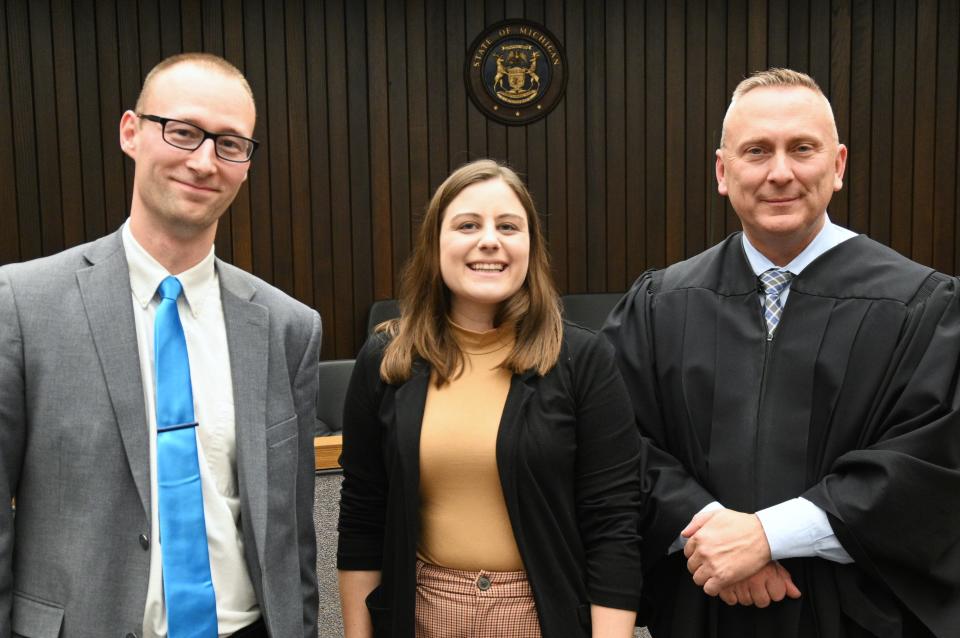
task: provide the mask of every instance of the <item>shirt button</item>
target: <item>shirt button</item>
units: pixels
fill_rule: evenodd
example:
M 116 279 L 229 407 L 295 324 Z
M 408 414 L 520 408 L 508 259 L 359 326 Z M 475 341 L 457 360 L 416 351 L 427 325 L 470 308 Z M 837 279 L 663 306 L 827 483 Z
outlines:
M 477 587 L 482 591 L 485 591 L 489 589 L 491 585 L 491 581 L 487 576 L 481 575 L 476 582 Z
M 139 543 L 143 550 L 149 550 L 149 537 L 145 534 L 141 534 L 138 539 Z M 127 638 L 130 638 L 131 635 L 128 634 Z

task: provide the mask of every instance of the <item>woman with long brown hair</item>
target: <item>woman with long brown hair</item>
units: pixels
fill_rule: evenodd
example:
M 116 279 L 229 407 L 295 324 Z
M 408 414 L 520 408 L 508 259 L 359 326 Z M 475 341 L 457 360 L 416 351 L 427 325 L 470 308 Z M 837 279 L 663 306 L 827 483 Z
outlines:
M 346 637 L 489 638 L 632 637 L 641 579 L 638 527 L 642 449 L 626 391 L 607 342 L 593 332 L 563 321 L 537 213 L 527 188 L 512 170 L 487 159 L 461 166 L 435 191 L 402 280 L 399 318 L 381 325 L 359 353 L 344 408 L 343 481 L 337 554 Z

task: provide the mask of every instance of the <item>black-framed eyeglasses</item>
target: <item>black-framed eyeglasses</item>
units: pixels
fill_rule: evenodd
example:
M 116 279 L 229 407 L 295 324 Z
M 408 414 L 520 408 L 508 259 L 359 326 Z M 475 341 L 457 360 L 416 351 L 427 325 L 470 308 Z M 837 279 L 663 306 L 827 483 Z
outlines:
M 194 124 L 187 122 L 155 115 L 137 113 L 138 117 L 160 124 L 162 129 L 162 139 L 170 145 L 183 150 L 192 151 L 197 150 L 208 138 L 213 140 L 216 155 L 223 160 L 240 163 L 249 161 L 259 144 L 257 140 L 233 134 L 223 133 L 212 133 Z

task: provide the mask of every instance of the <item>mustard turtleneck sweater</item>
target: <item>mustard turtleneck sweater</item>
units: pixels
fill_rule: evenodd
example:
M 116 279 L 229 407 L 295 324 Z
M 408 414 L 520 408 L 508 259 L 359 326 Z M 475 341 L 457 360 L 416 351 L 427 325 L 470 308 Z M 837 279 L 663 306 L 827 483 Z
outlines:
M 454 335 L 464 354 L 465 364 L 463 374 L 440 388 L 431 382 L 426 398 L 420 440 L 420 510 L 421 530 L 418 554 L 424 561 L 449 568 L 465 570 L 514 571 L 523 569 L 502 492 L 496 461 L 496 442 L 502 413 L 513 373 L 498 367 L 515 343 L 511 326 L 480 333 L 470 331 L 451 322 Z

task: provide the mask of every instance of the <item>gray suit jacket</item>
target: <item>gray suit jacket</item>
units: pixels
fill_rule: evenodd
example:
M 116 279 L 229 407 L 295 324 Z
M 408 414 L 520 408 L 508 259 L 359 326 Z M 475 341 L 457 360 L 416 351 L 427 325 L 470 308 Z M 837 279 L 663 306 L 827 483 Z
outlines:
M 6 506 L 0 508 L 0 638 L 20 635 L 35 638 L 100 638 L 140 636 L 148 581 L 150 513 L 148 435 L 127 264 L 119 232 L 48 258 L 0 267 L 0 502 L 16 499 L 16 515 Z M 217 260 L 230 357 L 236 418 L 237 467 L 247 567 L 271 637 L 316 636 L 317 599 L 313 521 L 314 462 L 313 439 L 321 326 L 317 313 L 249 274 Z

